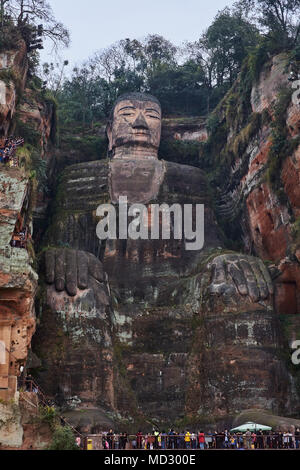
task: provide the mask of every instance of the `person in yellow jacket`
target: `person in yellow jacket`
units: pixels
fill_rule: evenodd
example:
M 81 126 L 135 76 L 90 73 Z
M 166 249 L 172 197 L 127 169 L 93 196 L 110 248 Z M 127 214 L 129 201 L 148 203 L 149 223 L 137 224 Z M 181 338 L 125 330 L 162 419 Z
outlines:
M 190 449 L 191 443 L 191 435 L 189 431 L 187 431 L 185 435 L 185 447 L 188 449 Z

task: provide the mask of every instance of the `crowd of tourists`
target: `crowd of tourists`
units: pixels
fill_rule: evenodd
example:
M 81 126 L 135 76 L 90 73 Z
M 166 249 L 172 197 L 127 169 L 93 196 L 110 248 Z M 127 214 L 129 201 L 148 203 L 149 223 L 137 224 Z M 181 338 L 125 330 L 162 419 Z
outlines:
M 188 431 L 179 433 L 171 429 L 169 432 L 153 430 L 152 433 L 144 434 L 140 431 L 135 435 L 129 435 L 126 433 L 115 433 L 111 430 L 102 434 L 102 445 L 103 449 L 110 450 L 116 449 L 121 450 L 129 449 L 146 450 L 168 450 L 187 449 L 194 450 L 198 449 L 202 450 L 209 449 L 291 449 L 300 449 L 300 428 L 295 430 L 283 431 L 263 431 L 261 430 L 241 432 L 230 432 L 226 430 L 223 432 L 192 432 Z
M 11 246 L 15 248 L 22 248 L 26 249 L 27 245 L 28 235 L 28 230 L 26 227 L 19 231 L 17 229 L 13 234 L 11 242 Z
M 16 138 L 12 136 L 8 137 L 10 138 L 3 139 L 0 143 L 0 163 L 8 164 L 10 166 L 14 167 L 18 166 L 18 159 L 16 155 L 16 151 L 17 147 L 22 146 L 24 143 L 24 139 L 20 137 Z

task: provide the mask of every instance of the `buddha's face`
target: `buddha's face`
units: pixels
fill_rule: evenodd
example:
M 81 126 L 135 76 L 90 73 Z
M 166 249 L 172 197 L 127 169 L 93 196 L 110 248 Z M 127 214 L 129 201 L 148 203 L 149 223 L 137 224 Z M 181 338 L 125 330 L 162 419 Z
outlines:
M 109 140 L 109 149 L 114 150 L 121 147 L 127 148 L 138 147 L 151 149 L 156 155 L 159 147 L 161 135 L 161 108 L 157 103 L 150 101 L 134 100 L 124 99 L 115 106 L 112 123 L 107 129 L 107 133 Z

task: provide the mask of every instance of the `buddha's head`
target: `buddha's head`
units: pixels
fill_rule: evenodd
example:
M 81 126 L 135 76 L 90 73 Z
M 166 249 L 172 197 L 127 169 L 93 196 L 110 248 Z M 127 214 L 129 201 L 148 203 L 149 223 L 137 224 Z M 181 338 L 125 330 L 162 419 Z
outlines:
M 161 107 L 159 101 L 154 97 L 150 95 L 141 93 L 129 93 L 119 97 L 114 106 L 107 127 L 107 133 L 109 141 L 109 149 L 113 157 L 157 157 L 158 149 L 160 144 L 161 132 Z

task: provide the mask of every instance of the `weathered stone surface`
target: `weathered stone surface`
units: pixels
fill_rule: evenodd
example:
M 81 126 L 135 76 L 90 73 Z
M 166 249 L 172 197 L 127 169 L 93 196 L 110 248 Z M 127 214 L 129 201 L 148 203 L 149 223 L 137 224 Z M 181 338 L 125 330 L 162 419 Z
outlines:
M 102 265 L 92 254 L 73 250 L 56 249 L 46 251 L 45 256 L 45 279 L 47 283 L 42 306 L 42 312 L 38 334 L 34 339 L 34 347 L 40 358 L 46 371 L 40 378 L 47 392 L 54 396 L 60 404 L 68 408 L 90 409 L 99 407 L 99 412 L 104 409 L 114 410 L 114 392 L 113 387 L 114 371 L 109 288 Z
M 23 438 L 20 450 L 44 450 L 48 448 L 52 440 L 53 431 L 52 432 L 49 424 L 41 419 L 40 403 L 36 393 L 21 391 L 19 399 L 19 405 L 21 417 L 21 423 L 23 430 Z
M 269 153 L 272 143 L 272 129 L 271 122 L 266 121 L 251 139 L 243 156 L 236 160 L 232 166 L 229 183 L 223 185 L 228 188 L 222 192 L 222 198 L 218 212 L 220 216 L 228 217 L 229 220 L 235 220 L 234 216 L 241 220 L 245 248 L 249 253 L 256 254 L 265 260 L 272 261 L 278 265 L 287 258 L 293 263 L 293 280 L 290 276 L 290 281 L 297 284 L 299 266 L 296 260 L 298 247 L 297 237 L 293 232 L 293 225 L 299 216 L 299 147 L 294 145 L 290 155 L 283 157 L 281 173 L 278 177 L 278 181 L 282 183 L 282 191 L 286 197 L 286 201 L 280 200 L 267 181 L 267 171 L 270 164 L 269 160 Z M 278 95 L 281 89 L 292 89 L 292 83 L 289 79 L 289 65 L 285 54 L 281 54 L 272 58 L 269 63 L 265 65 L 259 79 L 252 89 L 251 102 L 253 112 L 260 113 L 267 111 L 274 118 L 274 106 L 278 101 Z M 287 110 L 286 124 L 287 128 L 287 138 L 290 143 L 297 142 L 299 135 L 300 112 L 299 106 L 292 98 Z M 284 303 L 288 304 L 288 295 Z M 241 179 L 238 172 L 243 172 Z
M 18 214 L 20 213 L 26 196 L 26 192 L 28 184 L 28 180 L 24 176 L 18 169 L 5 167 L 3 164 L 0 164 L 0 249 L 2 250 L 9 246 L 15 226 Z
M 42 97 L 37 95 L 34 91 L 28 88 L 25 88 L 20 106 L 18 108 L 18 116 L 21 121 L 31 127 L 33 131 L 39 136 L 39 143 L 41 151 L 40 155 L 42 159 L 49 159 L 53 156 L 49 151 L 49 145 L 55 131 L 55 105 L 50 101 L 44 101 Z
M 152 200 L 156 199 L 165 174 L 165 168 L 164 164 L 156 159 L 146 159 L 137 162 L 136 159 L 129 159 L 125 162 L 121 159 L 114 158 L 110 164 L 110 198 L 113 203 L 118 203 L 120 197 L 125 196 L 127 197 L 128 203 L 148 203 Z
M 189 391 L 186 408 L 188 415 L 206 418 L 212 413 L 216 417 L 228 416 L 232 412 L 239 412 L 249 406 L 285 413 L 294 406 L 295 397 L 291 396 L 292 382 L 278 353 L 283 346 L 278 317 L 274 312 L 272 298 L 273 288 L 269 274 L 261 261 L 257 263 L 252 275 L 245 275 L 253 265 L 250 257 L 231 255 L 223 255 L 214 259 L 215 269 L 227 259 L 227 269 L 219 268 L 219 276 L 215 273 L 211 281 L 209 274 L 201 279 L 204 296 L 201 303 L 199 318 L 194 338 L 189 371 Z M 242 294 L 234 281 L 238 274 L 230 269 L 233 258 L 235 265 L 241 266 L 246 263 L 243 270 L 247 283 L 239 284 L 244 286 Z M 258 268 L 260 270 L 259 281 L 253 285 L 253 273 L 256 278 Z M 205 282 L 210 286 L 205 289 Z
M 272 58 L 272 62 L 271 65 L 267 64 L 260 75 L 258 82 L 253 86 L 251 96 L 251 103 L 253 112 L 261 112 L 267 108 L 272 112 L 272 105 L 276 102 L 276 97 L 280 88 L 288 83 L 288 70 L 286 66 L 286 54 L 281 54 Z
M 250 228 L 251 240 L 258 255 L 267 260 L 277 261 L 286 256 L 288 247 L 291 241 L 290 226 L 290 216 L 287 207 L 278 203 L 278 200 L 265 182 L 252 190 L 247 199 L 247 205 Z
M 23 429 L 21 423 L 21 415 L 19 407 L 16 403 L 12 404 L 6 404 L 0 403 L 0 420 L 1 424 L 0 429 L 0 438 L 1 448 L 6 447 L 21 448 L 23 441 Z
M 38 276 L 32 268 L 30 256 L 25 249 L 11 248 L 10 242 L 18 217 L 21 212 L 28 189 L 28 182 L 18 169 L 1 168 L 0 179 L 0 189 L 1 195 L 0 210 L 1 226 L 0 259 L 0 338 L 5 346 L 5 357 L 0 366 L 0 375 L 3 389 L 0 393 L 4 399 L 14 398 L 16 391 L 16 378 L 19 374 L 19 368 L 26 363 L 27 354 L 35 328 L 34 298 L 37 287 Z
M 291 204 L 295 218 L 300 217 L 300 167 L 300 146 L 298 146 L 298 149 L 290 156 L 284 161 L 282 171 L 282 179 L 285 191 Z M 298 125 L 300 125 L 300 109 L 298 112 Z M 300 134 L 300 130 L 298 130 L 298 137 Z

